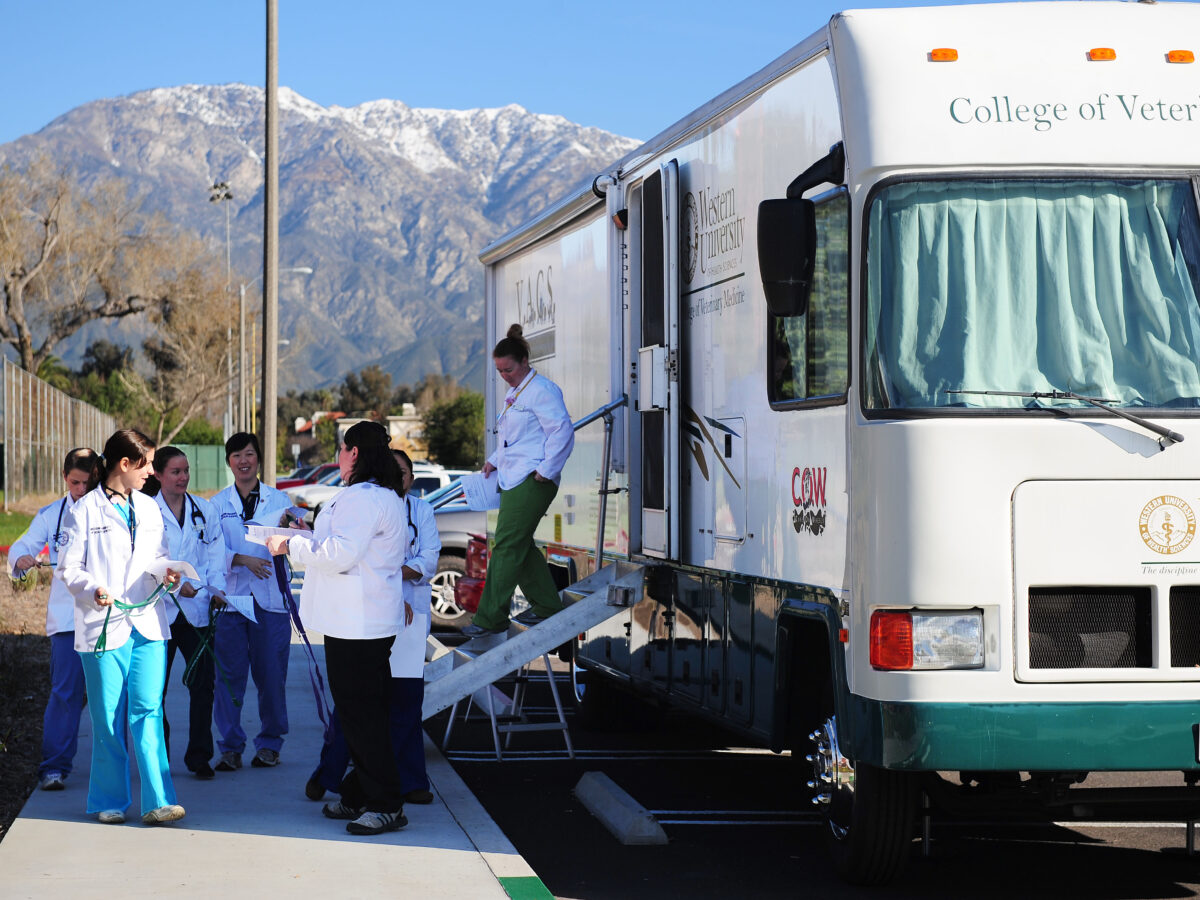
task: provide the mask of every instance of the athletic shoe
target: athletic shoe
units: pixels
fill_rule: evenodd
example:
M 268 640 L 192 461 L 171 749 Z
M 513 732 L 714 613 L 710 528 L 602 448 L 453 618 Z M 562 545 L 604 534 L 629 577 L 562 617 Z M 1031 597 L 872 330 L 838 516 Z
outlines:
M 325 816 L 332 819 L 345 820 L 351 820 L 358 819 L 365 812 L 360 808 L 354 808 L 345 804 L 340 800 L 324 804 L 322 811 Z
M 227 751 L 222 754 L 215 768 L 216 771 L 229 772 L 242 768 L 242 759 L 240 754 L 232 751 Z
M 374 835 L 402 828 L 407 825 L 407 820 L 400 809 L 393 813 L 367 811 L 362 813 L 358 818 L 348 823 L 346 829 L 349 833 L 357 835 Z
M 325 789 L 316 778 L 311 778 L 306 782 L 305 789 L 305 795 L 309 800 L 317 801 L 322 800 L 325 794 Z
M 548 619 L 550 616 L 543 616 L 539 615 L 530 608 L 513 617 L 513 621 L 518 623 L 527 627 L 533 627 Z
M 112 809 L 99 812 L 98 817 L 99 822 L 105 824 L 121 824 L 125 822 L 125 816 L 122 810 Z
M 503 633 L 507 631 L 507 624 L 502 625 L 494 629 L 488 629 L 473 622 L 461 629 L 461 634 L 469 639 L 477 638 L 489 635 L 494 635 Z
M 425 805 L 433 804 L 434 796 L 430 790 L 418 789 L 406 793 L 404 799 L 407 804 Z
M 251 766 L 261 768 L 278 766 L 279 762 L 279 753 L 274 750 L 264 748 L 259 749 L 251 761 Z
M 39 789 L 46 791 L 54 791 L 63 790 L 65 786 L 64 776 L 60 773 L 55 771 L 51 771 L 46 773 L 41 779 L 39 783 Z
M 166 823 L 176 821 L 183 818 L 185 814 L 184 808 L 177 804 L 171 804 L 151 810 L 144 814 L 142 818 L 143 823 L 149 825 Z

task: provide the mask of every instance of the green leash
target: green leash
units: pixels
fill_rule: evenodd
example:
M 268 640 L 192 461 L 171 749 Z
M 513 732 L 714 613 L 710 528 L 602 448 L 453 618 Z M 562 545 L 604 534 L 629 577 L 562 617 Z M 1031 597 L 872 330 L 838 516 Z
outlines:
M 126 611 L 144 608 L 157 602 L 165 592 L 175 602 L 178 608 L 178 602 L 174 597 L 173 592 L 164 584 L 160 583 L 155 589 L 153 593 L 143 601 L 139 603 L 125 603 L 119 600 L 115 599 L 108 609 L 103 623 L 101 633 L 92 652 L 96 658 L 102 657 L 107 648 L 107 629 L 113 608 Z

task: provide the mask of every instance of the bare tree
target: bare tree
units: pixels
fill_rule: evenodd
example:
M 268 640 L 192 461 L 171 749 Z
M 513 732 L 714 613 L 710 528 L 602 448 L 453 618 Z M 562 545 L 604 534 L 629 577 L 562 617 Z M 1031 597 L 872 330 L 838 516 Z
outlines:
M 168 246 L 161 247 L 159 265 L 153 266 L 148 256 L 142 261 L 151 269 L 158 269 L 160 299 L 146 311 L 154 333 L 143 342 L 143 351 L 153 370 L 148 378 L 142 379 L 125 372 L 120 377 L 157 414 L 157 443 L 169 443 L 191 418 L 215 411 L 224 401 L 231 382 L 225 366 L 228 324 L 236 313 L 237 300 L 225 289 L 225 279 L 214 255 L 199 239 L 178 237 Z
M 114 319 L 146 311 L 164 298 L 165 279 L 159 250 L 164 238 L 163 226 L 139 213 L 140 200 L 130 198 L 125 187 L 117 181 L 102 182 L 85 192 L 75 180 L 42 157 L 18 172 L 7 167 L 0 172 L 0 341 L 16 347 L 21 367 L 34 373 L 59 344 L 87 323 L 100 319 Z

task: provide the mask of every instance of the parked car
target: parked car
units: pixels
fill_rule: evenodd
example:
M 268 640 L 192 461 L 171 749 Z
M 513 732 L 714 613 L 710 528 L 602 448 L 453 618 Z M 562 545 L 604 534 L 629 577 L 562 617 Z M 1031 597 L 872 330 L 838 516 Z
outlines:
M 286 490 L 304 485 L 315 484 L 321 479 L 327 476 L 330 471 L 337 471 L 339 465 L 335 462 L 316 465 L 311 467 L 302 475 L 296 474 L 277 480 L 275 486 L 280 490 Z
M 324 504 L 343 488 L 340 470 L 336 465 L 328 471 L 315 483 L 304 484 L 284 490 L 293 506 L 313 510 L 314 516 Z

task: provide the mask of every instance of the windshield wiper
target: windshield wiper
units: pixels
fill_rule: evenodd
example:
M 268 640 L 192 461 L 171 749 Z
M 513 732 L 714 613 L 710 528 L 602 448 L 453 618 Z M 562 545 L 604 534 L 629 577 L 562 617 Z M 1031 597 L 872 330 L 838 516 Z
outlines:
M 947 394 L 991 395 L 1041 399 L 1063 400 L 1068 399 L 1084 402 L 1130 421 L 1158 435 L 1163 439 L 1173 443 L 1183 443 L 1184 436 L 1170 429 L 1111 405 L 1119 402 L 1111 399 L 1084 396 L 1071 391 L 1028 392 L 988 390 L 946 390 Z

